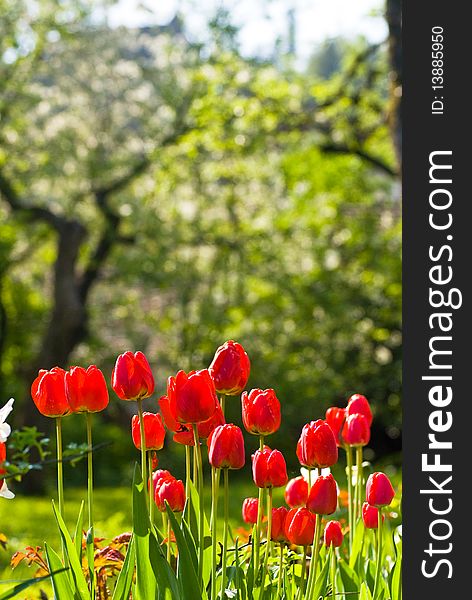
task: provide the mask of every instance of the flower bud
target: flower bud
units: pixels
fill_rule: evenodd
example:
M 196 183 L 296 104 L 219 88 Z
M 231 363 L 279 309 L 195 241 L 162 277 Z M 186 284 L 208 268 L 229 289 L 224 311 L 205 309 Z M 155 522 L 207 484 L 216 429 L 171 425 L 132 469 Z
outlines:
M 282 507 L 272 509 L 272 519 L 271 536 L 271 540 L 279 543 L 288 541 L 285 531 L 285 523 L 286 517 L 289 511 L 286 507 L 282 506 Z
M 128 351 L 117 357 L 115 365 L 112 374 L 112 380 L 111 384 L 113 389 L 120 399 L 129 401 L 136 400 L 140 400 L 150 396 L 154 391 L 154 379 L 148 362 L 145 356 L 142 352 L 133 353 Z
M 367 445 L 370 439 L 370 429 L 367 418 L 363 414 L 357 413 L 348 416 L 344 423 L 342 431 L 342 439 L 348 446 L 358 447 Z
M 341 524 L 337 521 L 333 520 L 328 522 L 325 528 L 324 535 L 324 542 L 327 547 L 333 546 L 337 547 L 341 546 L 344 537 L 342 531 Z
M 311 468 L 324 468 L 329 467 L 336 463 L 338 459 L 338 451 L 335 437 L 331 428 L 326 422 L 320 419 L 320 420 L 310 422 L 303 427 L 302 432 L 297 445 L 297 455 L 301 465 Z
M 272 450 L 266 445 L 263 450 L 257 450 L 252 457 L 252 462 L 253 478 L 256 485 L 261 488 L 276 487 L 281 487 L 287 484 L 288 479 L 285 460 L 281 452 L 277 450 Z
M 231 424 L 217 426 L 213 431 L 208 439 L 209 457 L 209 461 L 212 467 L 217 468 L 241 469 L 245 463 L 245 453 L 243 436 L 241 430 L 238 426 Z
M 143 418 L 145 438 L 145 450 L 160 450 L 164 445 L 165 433 L 165 429 L 163 424 L 161 415 L 148 412 L 143 412 Z M 141 435 L 139 417 L 137 414 L 132 417 L 132 437 L 135 447 L 140 450 L 141 448 Z
M 50 417 L 59 417 L 64 416 L 70 412 L 70 407 L 67 399 L 65 383 L 65 371 L 59 367 L 55 367 L 50 370 L 40 370 L 38 376 L 34 381 L 31 387 L 31 393 L 33 401 L 41 414 Z
M 308 483 L 301 475 L 299 477 L 291 479 L 287 484 L 284 495 L 285 501 L 290 508 L 296 508 L 305 506 L 307 501 L 308 495 Z
M 214 385 L 207 369 L 197 371 L 192 371 L 187 374 L 183 371 L 179 371 L 175 377 L 168 377 L 167 394 L 169 401 L 170 410 L 175 420 L 184 424 L 191 424 L 206 421 L 212 417 L 217 407 L 218 402 Z
M 395 492 L 389 479 L 383 472 L 375 472 L 369 476 L 366 486 L 366 499 L 369 504 L 376 507 L 381 507 L 390 505 L 395 495 Z
M 287 513 L 285 521 L 285 533 L 288 540 L 293 544 L 303 546 L 307 546 L 313 543 L 316 519 L 315 515 L 306 508 L 294 508 Z
M 239 343 L 230 340 L 218 348 L 209 369 L 209 373 L 213 380 L 218 393 L 229 395 L 236 395 L 241 393 L 245 387 L 249 378 L 250 368 L 250 362 L 247 354 L 244 349 Z
M 362 414 L 366 417 L 369 427 L 372 425 L 373 418 L 369 403 L 366 397 L 360 394 L 355 394 L 350 397 L 346 410 L 346 416 L 357 413 Z
M 258 389 L 253 389 L 248 393 L 244 391 L 241 397 L 242 405 L 242 415 L 244 426 L 250 434 L 266 436 L 275 432 L 279 429 L 281 422 L 281 414 L 280 403 L 273 389 L 268 389 L 264 390 Z
M 258 504 L 259 506 L 258 498 L 245 498 L 242 505 L 242 513 L 243 519 L 246 523 L 250 524 L 254 524 L 257 522 L 258 514 Z
M 325 476 L 319 476 L 315 481 L 311 488 L 307 502 L 307 508 L 314 513 L 322 515 L 328 515 L 334 513 L 337 507 L 337 486 L 332 474 Z
M 376 507 L 369 504 L 368 502 L 364 502 L 362 506 L 362 516 L 365 527 L 369 529 L 378 529 L 378 517 L 379 509 Z M 382 513 L 382 522 L 385 518 Z

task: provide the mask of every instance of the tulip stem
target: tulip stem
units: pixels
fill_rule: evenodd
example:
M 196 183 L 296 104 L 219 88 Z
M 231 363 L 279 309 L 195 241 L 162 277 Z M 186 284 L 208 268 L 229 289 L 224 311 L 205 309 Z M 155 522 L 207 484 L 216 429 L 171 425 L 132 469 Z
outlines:
M 336 591 L 336 566 L 337 568 L 336 561 L 336 551 L 334 545 L 332 545 L 331 548 L 331 574 L 332 592 L 332 596 L 333 600 L 335 599 Z
M 152 529 L 154 522 L 154 508 L 155 504 L 154 495 L 153 476 L 152 463 L 152 451 L 150 450 L 147 452 L 148 456 L 148 460 L 149 482 L 149 517 Z
M 229 516 L 229 469 L 225 467 L 224 472 L 224 523 L 223 542 L 222 563 L 221 586 L 221 599 L 225 599 L 226 579 L 227 549 L 228 526 Z
M 376 598 L 376 594 L 379 584 L 381 572 L 382 550 L 382 507 L 378 507 L 378 518 L 377 541 L 377 561 L 375 577 L 374 589 L 373 594 L 373 598 Z
M 307 546 L 304 546 L 303 549 L 302 566 L 301 577 L 301 581 L 298 595 L 297 597 L 301 599 L 305 593 L 306 575 L 307 552 Z
M 147 472 L 146 463 L 146 450 L 145 433 L 144 424 L 142 403 L 142 399 L 138 398 L 137 401 L 139 419 L 140 427 L 140 435 L 141 455 L 141 459 L 142 477 L 144 492 L 146 500 L 148 499 L 147 490 L 147 477 L 146 470 Z
M 171 562 L 171 534 L 172 532 L 170 519 L 167 519 L 167 561 L 170 566 Z
M 220 404 L 223 415 L 224 417 L 225 415 L 225 407 L 226 395 L 224 394 L 222 394 L 220 398 Z
M 351 446 L 347 445 L 346 446 L 347 472 L 348 494 L 348 513 L 349 535 L 349 549 L 351 554 L 352 550 L 353 532 L 353 523 L 352 490 L 352 451 Z
M 62 517 L 64 516 L 64 503 L 63 480 L 63 460 L 62 456 L 63 452 L 62 447 L 62 426 L 61 417 L 56 417 L 56 428 L 57 450 L 57 465 L 58 487 L 58 495 L 59 511 Z
M 201 451 L 199 440 L 198 426 L 195 422 L 193 426 L 195 449 L 195 454 L 198 478 L 199 513 L 199 550 L 198 573 L 198 578 L 201 585 L 203 588 L 203 583 L 202 579 L 203 575 L 204 540 L 204 515 L 203 492 L 203 471 Z
M 191 446 L 186 445 L 185 447 L 186 463 L 186 498 L 189 499 L 190 497 L 190 492 L 191 470 Z
M 314 537 L 312 551 L 312 558 L 310 566 L 310 571 L 308 580 L 307 599 L 311 599 L 314 591 L 314 587 L 316 579 L 317 570 L 319 554 L 319 544 L 321 532 L 321 520 L 322 516 L 317 513 L 316 518 Z
M 260 561 L 260 544 L 262 524 L 263 508 L 264 492 L 264 488 L 259 488 L 258 501 L 258 510 L 254 541 L 255 545 L 255 580 L 257 580 L 258 573 Z M 260 435 L 259 438 L 259 448 L 262 452 L 264 448 L 264 436 Z
M 363 478 L 363 450 L 361 445 L 356 448 L 356 473 L 357 495 L 357 502 L 356 515 L 360 518 L 362 514 L 362 500 Z
M 264 565 L 263 574 L 263 580 L 266 574 L 268 575 L 268 563 L 270 552 L 271 541 L 272 527 L 272 496 L 273 488 L 269 486 L 268 490 L 267 513 L 268 517 L 267 526 L 267 541 L 266 548 Z
M 283 565 L 284 550 L 284 546 L 283 542 L 280 543 L 279 558 L 279 566 L 278 577 L 277 592 L 277 596 L 279 597 L 281 596 L 282 588 Z
M 93 449 L 92 440 L 92 417 L 91 413 L 87 412 L 85 413 L 86 419 L 87 439 L 87 443 L 88 475 L 88 506 L 89 528 L 93 540 L 93 462 L 92 447 Z
M 212 565 L 211 588 L 211 600 L 216 600 L 217 597 L 216 584 L 217 549 L 217 521 L 218 499 L 218 491 L 217 470 L 212 466 L 212 494 L 211 517 L 211 523 L 212 527 L 211 531 L 212 537 Z
M 308 473 L 308 494 L 310 493 L 311 489 L 311 475 L 312 471 L 311 467 L 307 467 Z

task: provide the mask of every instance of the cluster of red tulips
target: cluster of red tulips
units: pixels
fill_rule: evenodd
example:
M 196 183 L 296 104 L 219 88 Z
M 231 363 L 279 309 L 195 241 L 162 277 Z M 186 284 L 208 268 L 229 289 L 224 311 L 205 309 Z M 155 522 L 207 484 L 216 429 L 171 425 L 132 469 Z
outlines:
M 137 402 L 137 414 L 131 420 L 132 441 L 141 452 L 141 470 L 152 524 L 156 505 L 163 516 L 163 524 L 167 529 L 167 557 L 170 564 L 173 559 L 171 525 L 167 516 L 167 508 L 179 514 L 190 500 L 190 487 L 194 485 L 198 492 L 198 580 L 203 590 L 204 517 L 202 441 L 206 441 L 211 469 L 212 495 L 210 527 L 212 531 L 212 567 L 208 597 L 214 600 L 218 597 L 217 581 L 220 577 L 220 597 L 225 598 L 227 582 L 229 470 L 242 469 L 246 458 L 243 434 L 240 427 L 225 422 L 225 401 L 227 396 L 241 395 L 242 422 L 247 432 L 258 437 L 258 446 L 252 455 L 252 471 L 254 483 L 259 489 L 258 498 L 246 498 L 242 509 L 244 521 L 253 525 L 252 546 L 255 577 L 266 578 L 272 541 L 280 545 L 280 561 L 278 589 L 280 595 L 285 547 L 289 544 L 304 547 L 300 597 L 312 598 L 317 574 L 323 516 L 331 515 L 337 510 L 339 490 L 332 474 L 320 471 L 332 467 L 338 460 L 338 448 L 345 449 L 347 460 L 348 504 L 350 545 L 357 520 L 362 518 L 366 528 L 377 528 L 381 545 L 382 508 L 390 504 L 394 496 L 392 485 L 384 473 L 375 473 L 370 476 L 364 489 L 362 448 L 369 442 L 372 414 L 367 399 L 358 393 L 351 397 L 346 408 L 329 408 L 325 418 L 304 425 L 295 451 L 301 465 L 309 475 L 289 480 L 283 453 L 264 444 L 267 438 L 279 429 L 281 422 L 281 405 L 273 389 L 244 391 L 250 372 L 250 361 L 242 346 L 234 341 L 228 341 L 218 349 L 209 368 L 187 373 L 180 371 L 167 381 L 167 394 L 158 400 L 160 413 L 143 412 L 142 401 L 154 393 L 154 380 L 150 366 L 143 352 L 126 352 L 118 356 L 111 378 L 111 387 L 121 400 Z M 63 512 L 64 503 L 62 467 L 61 419 L 70 413 L 84 413 L 86 417 L 88 450 L 88 507 L 89 527 L 93 535 L 92 413 L 104 410 L 109 401 L 106 381 L 101 371 L 93 365 L 86 369 L 76 366 L 67 371 L 57 367 L 39 373 L 31 388 L 32 397 L 41 414 L 56 418 L 59 510 Z M 185 446 L 186 481 L 177 480 L 169 471 L 157 468 L 156 452 L 163 448 L 166 430 L 172 432 L 174 441 Z M 221 470 L 223 472 L 224 506 L 222 553 L 220 567 L 217 573 L 217 542 L 218 502 Z M 344 537 L 341 522 L 332 520 L 324 527 L 324 541 L 327 547 L 340 547 Z M 284 487 L 287 507 L 273 507 L 273 489 Z M 264 531 L 266 540 L 264 557 L 261 561 L 261 550 Z M 381 568 L 379 557 L 375 582 L 377 588 Z M 311 548 L 311 562 L 307 578 L 307 557 Z M 352 461 L 355 449 L 356 465 Z

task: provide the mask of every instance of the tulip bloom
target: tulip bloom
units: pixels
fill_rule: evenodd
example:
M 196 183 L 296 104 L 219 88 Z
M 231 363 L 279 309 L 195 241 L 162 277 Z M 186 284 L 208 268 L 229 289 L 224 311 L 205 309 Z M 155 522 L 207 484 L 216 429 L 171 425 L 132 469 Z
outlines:
M 213 381 L 210 376 L 208 370 L 204 369 L 199 371 L 192 371 L 187 374 L 183 371 L 179 371 L 175 377 L 169 377 L 167 387 L 167 394 L 169 402 L 170 411 L 174 419 L 180 423 L 187 424 L 194 424 L 206 421 L 212 417 L 216 410 L 218 402 Z
M 355 394 L 350 397 L 346 410 L 346 414 L 347 416 L 358 413 L 358 414 L 362 414 L 366 417 L 369 427 L 372 425 L 373 418 L 369 403 L 366 397 L 359 394 Z
M 163 480 L 156 488 L 155 497 L 155 501 L 160 512 L 165 512 L 166 510 L 165 501 L 169 504 L 170 509 L 174 512 L 182 512 L 184 508 L 186 499 L 184 486 L 182 481 L 174 478 Z
M 154 391 L 154 379 L 148 362 L 145 356 L 142 352 L 133 353 L 128 351 L 118 356 L 112 374 L 112 380 L 111 384 L 113 389 L 120 399 L 129 401 L 136 400 L 141 400 L 151 395 Z
M 67 415 L 70 411 L 70 407 L 67 399 L 65 383 L 65 371 L 61 368 L 55 367 L 50 370 L 40 370 L 38 376 L 34 381 L 31 387 L 31 394 L 34 402 L 40 413 L 45 416 L 58 418 Z
M 341 524 L 337 521 L 333 520 L 328 522 L 325 528 L 324 535 L 324 544 L 329 548 L 332 544 L 335 548 L 341 546 L 344 537 L 342 531 Z
M 167 470 L 159 469 L 154 471 L 152 475 L 153 486 L 154 496 L 155 496 L 157 488 L 166 480 L 172 480 L 176 478 Z
M 307 508 L 318 515 L 328 515 L 334 513 L 337 507 L 337 488 L 336 483 L 332 475 L 330 474 L 326 476 L 319 476 L 315 481 L 311 488 L 307 502 Z
M 296 509 L 292 509 L 287 513 L 285 521 L 285 534 L 290 543 L 301 546 L 308 546 L 313 542 L 315 527 L 315 515 L 306 508 L 300 508 Z
M 366 486 L 366 499 L 369 504 L 378 508 L 380 507 L 387 506 L 391 503 L 395 495 L 395 492 L 389 479 L 383 472 L 375 472 L 369 476 Z
M 277 450 L 272 450 L 266 445 L 263 450 L 257 450 L 252 457 L 252 462 L 253 478 L 256 485 L 260 488 L 281 487 L 287 484 L 288 479 L 285 460 L 281 452 Z
M 89 412 L 87 413 L 99 412 L 107 407 L 109 400 L 107 385 L 104 377 L 102 371 L 93 364 L 86 369 L 78 366 L 72 367 L 69 371 L 65 373 L 65 386 L 68 403 L 72 412 Z
M 244 349 L 239 343 L 230 340 L 218 348 L 211 364 L 208 370 L 218 393 L 228 395 L 236 395 L 241 393 L 245 387 L 249 378 L 250 368 L 250 362 L 247 354 Z
M 326 412 L 326 421 L 331 428 L 335 437 L 336 441 L 338 447 L 342 447 L 341 431 L 346 417 L 346 412 L 344 408 L 334 407 L 329 407 Z
M 217 426 L 213 431 L 208 439 L 209 461 L 212 467 L 219 468 L 241 469 L 245 463 L 245 453 L 243 436 L 241 430 L 238 426 L 231 424 Z
M 308 484 L 306 480 L 300 475 L 299 477 L 291 479 L 287 484 L 284 495 L 285 501 L 290 508 L 296 508 L 305 506 L 307 501 L 308 495 Z
M 342 439 L 348 446 L 359 447 L 367 445 L 370 439 L 370 429 L 367 418 L 362 413 L 356 413 L 348 416 L 344 423 L 342 431 Z
M 272 541 L 281 543 L 288 541 L 285 531 L 285 522 L 287 515 L 289 511 L 286 507 L 282 506 L 282 507 L 272 509 L 272 515 L 271 538 Z
M 378 515 L 379 509 L 376 507 L 371 505 L 367 502 L 364 502 L 362 508 L 362 516 L 365 527 L 369 529 L 378 529 Z M 382 521 L 384 521 L 384 515 L 382 515 Z
M 163 448 L 165 436 L 165 429 L 163 424 L 161 415 L 148 412 L 143 412 L 143 417 L 145 437 L 145 450 L 159 450 Z M 132 418 L 132 438 L 135 446 L 139 451 L 141 448 L 140 424 L 138 415 L 134 415 Z
M 264 390 L 258 389 L 253 389 L 248 393 L 244 391 L 241 398 L 242 402 L 242 415 L 244 426 L 248 432 L 255 435 L 266 436 L 275 432 L 279 429 L 281 421 L 281 414 L 280 403 L 273 389 L 268 389 Z
M 336 463 L 338 459 L 338 452 L 336 440 L 333 432 L 330 426 L 324 420 L 320 420 L 310 422 L 303 427 L 302 432 L 297 445 L 297 456 L 301 464 L 309 468 L 324 468 L 329 467 Z
M 242 508 L 242 513 L 243 519 L 246 523 L 250 524 L 254 524 L 257 522 L 258 512 L 258 504 L 259 506 L 258 498 L 247 498 L 243 501 Z

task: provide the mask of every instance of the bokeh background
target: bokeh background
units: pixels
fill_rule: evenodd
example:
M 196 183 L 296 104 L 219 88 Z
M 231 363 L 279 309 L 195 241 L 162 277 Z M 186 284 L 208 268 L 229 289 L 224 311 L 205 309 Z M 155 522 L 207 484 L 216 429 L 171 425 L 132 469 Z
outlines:
M 291 474 L 297 474 L 295 443 L 304 422 L 323 416 L 328 405 L 344 405 L 351 393 L 362 392 L 372 402 L 375 418 L 367 459 L 399 466 L 401 441 L 401 209 L 400 204 L 401 100 L 400 0 L 310 2 L 306 0 L 165 2 L 61 0 L 0 0 L 0 404 L 15 396 L 12 426 L 34 425 L 48 436 L 52 423 L 37 413 L 28 390 L 39 368 L 96 363 L 109 379 L 116 355 L 128 349 L 145 351 L 153 368 L 158 391 L 145 407 L 155 411 L 157 397 L 165 391 L 167 377 L 179 370 L 207 368 L 218 345 L 231 338 L 243 343 L 253 363 L 248 387 L 274 387 L 283 407 L 282 429 L 269 442 L 285 452 Z M 136 454 L 128 428 L 135 406 L 111 396 L 110 408 L 96 418 L 95 440 L 110 444 L 95 454 L 97 486 L 128 487 Z M 52 493 L 55 472 L 52 466 L 11 485 L 18 496 Z M 162 466 L 182 475 L 182 449 L 169 441 L 160 456 Z M 81 417 L 64 419 L 66 443 L 85 441 Z M 70 485 L 84 486 L 84 466 L 65 466 Z M 228 419 L 240 424 L 239 398 L 227 401 Z M 256 446 L 247 436 L 248 454 Z

